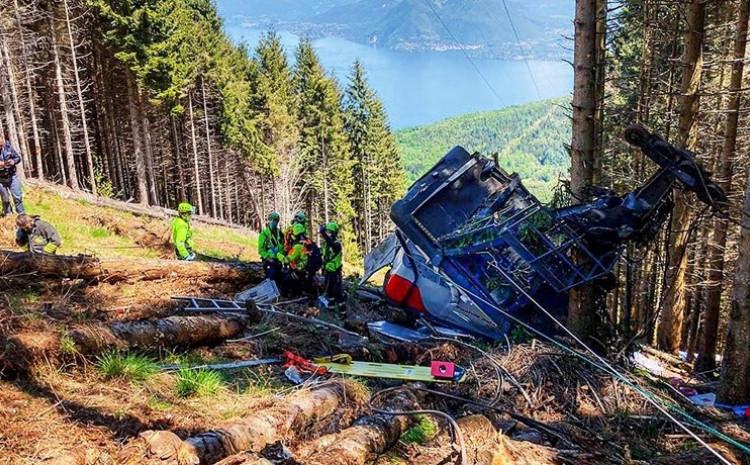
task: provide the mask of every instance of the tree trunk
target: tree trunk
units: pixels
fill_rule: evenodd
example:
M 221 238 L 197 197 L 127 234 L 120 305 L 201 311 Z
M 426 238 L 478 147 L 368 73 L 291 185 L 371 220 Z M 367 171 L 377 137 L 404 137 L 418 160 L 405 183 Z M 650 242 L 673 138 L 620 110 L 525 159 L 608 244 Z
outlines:
M 141 94 L 138 92 L 138 101 L 135 103 L 138 107 L 138 111 L 142 125 L 143 136 L 144 154 L 146 165 L 145 169 L 146 173 L 146 181 L 148 188 L 149 197 L 151 205 L 157 205 L 159 204 L 156 192 L 156 186 L 153 163 L 153 155 L 151 133 L 151 129 L 147 110 L 145 107 L 146 104 Z
M 89 180 L 91 188 L 91 192 L 95 194 L 97 193 L 96 179 L 94 161 L 90 143 L 87 118 L 80 78 L 76 48 L 74 41 L 69 14 L 68 4 L 67 0 L 63 0 L 63 7 L 65 14 L 66 26 L 69 40 L 69 44 L 76 88 L 76 92 L 78 101 L 82 127 L 83 132 L 84 146 L 88 170 Z
M 201 86 L 203 105 L 204 119 L 209 169 L 209 182 L 211 201 L 211 213 L 213 216 L 217 216 L 217 197 L 215 185 L 215 174 L 210 132 L 210 128 L 208 118 L 208 112 L 205 88 L 205 82 L 203 76 L 201 76 Z
M 205 214 L 201 190 L 201 185 L 199 165 L 199 160 L 196 137 L 193 109 L 191 92 L 188 92 L 189 122 L 190 122 L 193 157 L 195 184 L 196 188 L 198 209 L 201 214 Z
M 109 350 L 123 351 L 131 349 L 150 350 L 175 347 L 190 347 L 208 344 L 239 336 L 248 324 L 248 317 L 242 315 L 224 316 L 202 315 L 200 316 L 170 316 L 162 319 L 118 322 L 108 325 L 89 325 L 74 327 L 67 332 L 75 343 L 78 351 L 83 354 L 97 354 Z
M 670 353 L 678 353 L 680 344 L 686 301 L 686 272 L 688 263 L 687 248 L 690 230 L 690 208 L 684 195 L 677 199 L 671 223 L 670 252 L 665 293 L 660 310 L 661 317 L 658 328 L 658 347 Z M 703 64 L 703 44 L 705 20 L 705 4 L 703 0 L 692 0 L 688 7 L 687 18 L 687 29 L 685 35 L 685 49 L 683 59 L 683 69 L 679 107 L 679 122 L 678 145 L 694 151 L 696 144 L 696 125 L 699 106 L 699 94 Z
M 414 416 L 376 414 L 359 418 L 352 426 L 334 434 L 323 436 L 304 447 L 295 457 L 295 461 L 301 465 L 363 465 L 371 463 L 381 454 L 396 444 L 401 436 L 411 424 Z M 417 403 L 412 394 L 408 392 L 400 392 L 383 409 L 397 411 L 413 410 L 417 407 Z
M 574 51 L 574 67 L 573 124 L 571 146 L 571 188 L 575 197 L 579 199 L 585 199 L 586 188 L 594 184 L 596 163 L 595 159 L 597 100 L 596 60 L 598 55 L 597 48 L 597 0 L 576 0 Z M 596 323 L 596 293 L 593 285 L 584 285 L 570 291 L 568 327 L 579 336 L 586 338 L 594 334 Z
M 258 282 L 263 279 L 262 265 L 255 263 L 244 266 L 205 262 L 188 262 L 173 260 L 146 260 L 142 259 L 98 258 L 90 256 L 68 256 L 33 254 L 0 250 L 0 277 L 7 279 L 32 273 L 38 278 L 77 279 L 112 282 L 149 281 L 167 279 L 200 279 L 210 282 L 231 281 L 241 283 Z
M 50 31 L 52 38 L 52 42 L 51 49 L 53 54 L 55 70 L 55 75 L 60 115 L 60 119 L 62 126 L 62 134 L 64 145 L 64 158 L 68 172 L 67 177 L 69 186 L 74 189 L 80 189 L 76 169 L 69 118 L 69 112 L 65 92 L 61 61 L 58 46 L 58 36 L 54 19 L 54 15 L 50 13 L 49 20 Z
M 21 111 L 13 64 L 8 47 L 7 41 L 3 38 L 3 54 L 5 58 L 5 67 L 7 74 L 9 91 L 11 95 L 13 108 L 16 116 L 17 128 L 17 134 L 16 147 L 21 150 L 24 156 L 29 154 L 26 131 L 25 133 L 24 117 Z M 24 165 L 18 166 L 18 174 L 21 179 L 24 175 Z
M 136 169 L 136 179 L 138 200 L 141 204 L 148 205 L 149 201 L 149 194 L 147 182 L 147 169 L 145 157 L 143 151 L 143 141 L 141 135 L 141 126 L 142 122 L 139 116 L 139 92 L 134 77 L 127 77 L 128 102 L 132 140 Z
M 33 153 L 31 155 L 35 160 L 37 167 L 36 176 L 40 179 L 44 179 L 44 171 L 43 162 L 41 154 L 41 145 L 40 134 L 36 114 L 35 95 L 32 84 L 32 79 L 31 64 L 29 61 L 27 44 L 23 34 L 22 25 L 21 12 L 18 0 L 14 0 L 14 6 L 16 22 L 16 26 L 19 31 L 24 65 L 24 79 L 29 101 L 29 111 L 32 128 L 32 132 L 34 147 Z
M 741 0 L 739 8 L 735 34 L 732 66 L 726 106 L 726 116 L 724 132 L 724 139 L 719 164 L 718 183 L 728 196 L 732 186 L 733 165 L 737 142 L 738 125 L 745 54 L 747 46 L 748 20 L 750 19 L 750 0 Z M 697 371 L 707 371 L 715 369 L 715 363 L 724 276 L 725 252 L 727 242 L 728 222 L 724 219 L 715 219 L 714 224 L 713 240 L 710 244 L 708 287 L 706 291 L 706 306 L 702 341 L 696 367 Z
M 225 422 L 218 428 L 190 437 L 183 441 L 171 432 L 148 432 L 141 434 L 141 439 L 125 448 L 122 463 L 131 464 L 174 464 L 179 459 L 179 464 L 213 464 L 231 455 L 247 451 L 257 452 L 267 445 L 300 432 L 335 413 L 342 405 L 346 398 L 346 387 L 340 384 L 332 384 L 313 390 L 302 390 L 278 402 L 275 406 L 265 409 L 245 418 Z

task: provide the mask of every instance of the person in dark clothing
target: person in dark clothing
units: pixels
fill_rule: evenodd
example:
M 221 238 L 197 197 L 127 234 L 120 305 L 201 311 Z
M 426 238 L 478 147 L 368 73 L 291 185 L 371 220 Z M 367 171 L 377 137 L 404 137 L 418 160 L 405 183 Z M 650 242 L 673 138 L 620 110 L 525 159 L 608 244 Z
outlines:
M 0 197 L 2 200 L 2 216 L 12 214 L 11 203 L 11 197 L 15 207 L 16 213 L 20 215 L 25 212 L 22 200 L 22 186 L 17 174 L 17 167 L 21 162 L 21 157 L 17 151 L 13 148 L 9 141 L 6 140 L 0 149 Z
M 62 245 L 60 237 L 55 228 L 49 223 L 43 220 L 38 216 L 32 216 L 24 214 L 20 214 L 16 219 L 16 224 L 18 228 L 16 232 L 16 242 L 19 246 L 24 247 L 33 254 L 55 254 L 58 248 Z
M 323 272 L 325 280 L 325 290 L 326 298 L 337 307 L 344 300 L 342 288 L 343 249 L 338 237 L 340 226 L 335 222 L 330 222 L 320 227 L 320 233 L 323 240 L 321 251 L 323 266 Z

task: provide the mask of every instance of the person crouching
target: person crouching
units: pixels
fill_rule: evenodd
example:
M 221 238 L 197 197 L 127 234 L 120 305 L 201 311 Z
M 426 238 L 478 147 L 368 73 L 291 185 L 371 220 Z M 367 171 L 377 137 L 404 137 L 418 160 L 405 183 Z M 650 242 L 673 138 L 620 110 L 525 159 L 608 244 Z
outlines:
M 16 219 L 16 224 L 18 228 L 16 232 L 16 242 L 20 247 L 24 247 L 33 254 L 55 254 L 58 248 L 62 245 L 60 237 L 55 228 L 49 223 L 43 220 L 38 216 L 32 216 L 25 214 L 19 214 Z

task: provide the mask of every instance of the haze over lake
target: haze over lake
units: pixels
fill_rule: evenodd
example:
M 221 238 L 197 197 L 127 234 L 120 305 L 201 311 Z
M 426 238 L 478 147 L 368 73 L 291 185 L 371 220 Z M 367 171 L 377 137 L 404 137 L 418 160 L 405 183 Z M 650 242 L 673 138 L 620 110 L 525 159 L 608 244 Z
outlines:
M 524 62 L 492 59 L 472 59 L 483 75 L 480 75 L 461 52 L 434 52 L 406 53 L 374 48 L 337 37 L 324 37 L 312 42 L 327 70 L 335 75 L 341 83 L 345 82 L 355 59 L 360 59 L 364 64 L 369 81 L 385 104 L 392 126 L 396 129 L 427 124 L 452 116 L 473 112 L 491 110 L 542 99 L 567 95 L 572 91 L 573 73 L 571 66 L 563 61 L 530 61 L 529 65 L 538 83 L 539 93 L 535 88 Z M 257 45 L 263 31 L 235 20 L 227 20 L 225 28 L 234 40 L 246 43 L 251 50 Z M 291 59 L 300 37 L 285 31 L 278 31 Z

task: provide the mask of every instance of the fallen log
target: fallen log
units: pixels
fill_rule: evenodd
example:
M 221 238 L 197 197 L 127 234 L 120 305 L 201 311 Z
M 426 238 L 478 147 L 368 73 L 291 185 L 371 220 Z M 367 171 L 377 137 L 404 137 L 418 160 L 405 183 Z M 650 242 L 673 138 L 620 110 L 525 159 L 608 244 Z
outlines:
M 412 416 L 398 415 L 390 415 L 383 413 L 377 413 L 359 418 L 352 426 L 337 433 L 323 436 L 301 448 L 295 455 L 294 460 L 301 465 L 362 465 L 371 463 L 381 454 L 396 444 L 400 437 L 412 422 Z M 402 391 L 390 398 L 389 404 L 383 409 L 390 411 L 404 411 L 418 408 L 417 401 L 413 394 L 406 391 Z M 249 461 L 236 464 L 249 465 L 254 462 Z
M 207 282 L 230 281 L 240 284 L 261 281 L 263 277 L 262 265 L 257 263 L 243 264 L 233 264 L 210 262 L 189 262 L 174 260 L 103 258 L 83 255 L 71 256 L 35 254 L 0 250 L 0 276 L 7 277 L 30 275 L 42 278 L 54 278 L 81 279 L 91 281 L 105 281 L 111 283 L 127 281 L 149 281 L 169 279 L 199 279 Z
M 357 394 L 348 393 L 345 384 L 329 384 L 317 389 L 300 391 L 280 401 L 276 405 L 239 420 L 227 421 L 217 428 L 183 440 L 168 431 L 143 433 L 137 442 L 126 447 L 124 462 L 133 464 L 186 465 L 213 464 L 227 457 L 243 452 L 258 452 L 269 444 L 286 438 L 335 413 L 342 405 L 345 399 Z M 257 462 L 258 456 L 254 454 L 254 464 L 259 465 L 264 462 Z M 250 461 L 250 453 L 246 458 Z
M 238 314 L 220 316 L 216 315 L 196 316 L 170 316 L 163 319 L 116 322 L 109 325 L 95 324 L 76 326 L 68 332 L 68 336 L 75 342 L 76 348 L 81 354 L 95 354 L 106 350 L 151 349 L 174 347 L 187 347 L 210 344 L 240 335 L 250 321 L 250 317 Z

